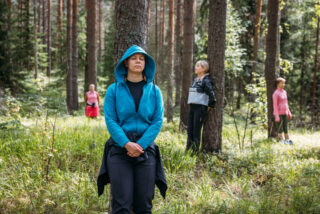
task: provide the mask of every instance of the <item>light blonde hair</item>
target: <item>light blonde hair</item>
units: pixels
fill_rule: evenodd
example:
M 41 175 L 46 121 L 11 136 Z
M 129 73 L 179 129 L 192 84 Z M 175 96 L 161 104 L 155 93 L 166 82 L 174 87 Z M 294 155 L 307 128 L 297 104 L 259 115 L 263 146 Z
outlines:
M 198 60 L 196 64 L 200 64 L 201 67 L 204 68 L 206 73 L 209 71 L 209 65 L 208 61 L 204 60 L 199 60 L 199 62 Z
M 279 76 L 276 80 L 276 86 L 281 82 L 286 82 L 286 80 L 284 78 L 280 77 Z

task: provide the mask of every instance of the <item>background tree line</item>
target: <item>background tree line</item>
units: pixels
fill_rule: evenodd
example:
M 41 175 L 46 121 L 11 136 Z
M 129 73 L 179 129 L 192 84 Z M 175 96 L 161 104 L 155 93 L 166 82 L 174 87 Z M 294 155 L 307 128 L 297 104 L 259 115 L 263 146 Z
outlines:
M 2 97 L 11 96 L 26 103 L 19 110 L 27 116 L 40 113 L 40 111 L 29 111 L 35 106 L 41 105 L 53 110 L 58 108 L 68 114 L 83 114 L 83 96 L 90 83 L 96 84 L 99 92 L 103 95 L 109 84 L 114 81 L 114 67 L 126 49 L 133 44 L 137 44 L 145 48 L 155 59 L 157 63 L 156 83 L 161 87 L 164 95 L 166 120 L 170 122 L 179 117 L 180 130 L 186 129 L 188 108 L 187 102 L 188 90 L 193 78 L 193 66 L 198 59 L 208 59 L 217 99 L 217 107 L 210 112 L 206 121 L 203 136 L 207 144 L 203 146 L 206 152 L 221 151 L 223 113 L 232 114 L 234 109 L 245 109 L 248 113 L 247 121 L 268 129 L 268 137 L 274 136 L 272 109 L 272 93 L 275 88 L 274 81 L 278 75 L 286 78 L 290 105 L 294 114 L 294 126 L 319 125 L 320 121 L 318 48 L 319 50 L 319 21 L 320 9 L 318 0 L 293 1 L 281 0 L 217 0 L 137 0 L 133 1 L 119 0 L 113 1 L 103 0 L 0 0 L 0 85 Z M 1 102 L 1 112 L 8 110 L 6 102 Z

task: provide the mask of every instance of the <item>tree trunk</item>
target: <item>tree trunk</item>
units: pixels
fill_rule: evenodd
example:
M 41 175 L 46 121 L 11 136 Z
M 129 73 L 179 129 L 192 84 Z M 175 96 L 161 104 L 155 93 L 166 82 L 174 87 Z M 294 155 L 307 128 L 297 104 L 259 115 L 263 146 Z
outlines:
M 168 47 L 169 51 L 168 58 L 168 68 L 167 83 L 167 119 L 168 123 L 173 121 L 173 84 L 174 76 L 173 69 L 174 49 L 174 2 L 173 0 L 169 0 L 169 15 L 168 24 L 169 28 L 168 29 Z
M 47 23 L 47 51 L 48 57 L 47 64 L 48 62 L 47 69 L 47 76 L 50 76 L 51 70 L 51 0 L 48 0 L 48 6 Z
M 175 48 L 175 83 L 176 87 L 175 100 L 175 106 L 180 106 L 181 93 L 181 19 L 181 9 L 182 3 L 181 5 L 181 0 L 178 0 L 176 8 L 177 12 L 175 34 L 176 45 Z
M 85 91 L 89 89 L 88 88 L 90 84 L 94 84 L 97 90 L 98 86 L 97 85 L 97 67 L 96 46 L 97 48 L 96 41 L 96 10 L 97 0 L 90 0 L 90 3 L 87 3 L 87 76 L 86 74 L 87 79 L 85 81 Z
M 77 26 L 78 12 L 78 0 L 73 0 L 72 7 L 73 7 L 72 14 L 72 62 L 72 109 L 74 110 L 78 110 L 79 108 L 78 95 L 78 42 L 78 30 Z
M 62 29 L 61 24 L 62 10 L 63 0 L 59 0 L 57 10 L 58 8 L 57 15 L 58 13 L 57 18 L 57 29 L 60 34 Z
M 98 35 L 99 46 L 98 49 L 98 59 L 99 63 L 101 61 L 102 53 L 102 36 L 101 38 L 102 34 L 102 0 L 99 0 L 98 7 L 98 30 L 99 28 Z
M 268 31 L 266 41 L 266 52 L 265 71 L 265 75 L 267 91 L 267 95 L 268 117 L 268 137 L 276 137 L 276 132 L 273 114 L 273 105 L 272 96 L 275 89 L 276 69 L 277 54 L 278 44 L 277 39 L 278 35 L 279 21 L 278 17 L 279 15 L 279 0 L 268 0 L 268 8 L 267 12 L 268 26 Z
M 46 27 L 47 22 L 46 15 L 46 0 L 42 0 L 42 36 L 43 34 L 42 41 L 43 45 L 46 45 L 46 32 L 47 34 Z M 45 47 L 44 50 L 45 52 Z
M 312 123 L 315 123 L 315 116 L 317 115 L 316 102 L 316 98 L 317 84 L 317 80 L 318 62 L 318 58 L 319 40 L 319 32 L 320 18 L 318 15 L 317 19 L 317 23 L 316 38 L 315 53 L 314 62 L 314 66 L 313 71 L 314 69 L 313 75 L 313 79 L 312 96 L 312 111 L 313 109 L 312 118 Z
M 33 28 L 34 38 L 34 79 L 37 79 L 38 73 L 38 61 L 37 44 L 37 15 L 36 17 L 37 13 L 37 0 L 33 0 L 33 4 L 34 10 L 33 9 L 34 15 L 34 24 Z M 38 18 L 39 20 L 39 17 Z
M 66 83 L 67 107 L 67 112 L 68 114 L 72 114 L 72 103 L 73 99 L 72 94 L 72 0 L 67 0 L 67 72 Z
M 140 46 L 144 49 L 146 49 L 147 34 L 147 18 L 148 14 L 147 7 L 148 9 L 148 4 L 147 0 L 125 1 L 127 0 L 116 0 L 115 5 L 115 23 L 116 33 L 115 38 L 117 38 L 115 44 L 115 55 L 114 59 L 115 65 L 119 61 L 123 54 L 130 46 L 135 44 Z
M 149 47 L 149 37 L 150 39 L 149 33 L 151 25 L 151 0 L 148 0 L 148 4 L 147 2 L 148 6 L 147 13 L 148 13 L 147 18 L 147 34 L 146 32 L 147 36 L 147 47 Z
M 203 141 L 203 151 L 208 153 L 215 152 L 220 152 L 222 148 L 222 131 L 223 119 L 224 97 L 224 87 L 225 77 L 224 70 L 225 52 L 226 30 L 226 20 L 227 0 L 210 0 L 209 11 L 209 23 L 208 52 L 208 56 L 210 71 L 210 75 L 212 79 L 214 84 L 214 88 L 217 100 L 215 108 L 208 112 L 206 120 L 204 124 L 204 128 L 202 137 Z
M 165 57 L 166 59 L 165 51 L 166 51 L 164 43 L 165 39 L 165 23 L 166 5 L 166 0 L 162 0 L 162 8 L 161 21 L 160 38 L 160 49 L 158 61 L 159 61 L 158 78 L 159 76 L 159 85 L 162 81 L 163 83 L 164 70 L 166 66 L 165 65 Z
M 279 5 L 278 15 L 278 19 L 277 36 L 277 46 L 276 63 L 276 72 L 275 70 L 276 76 L 280 76 L 280 41 L 281 37 L 280 37 L 281 35 L 280 30 L 281 16 L 281 12 L 280 7 Z
M 194 38 L 193 34 L 194 34 L 194 9 L 195 0 L 184 0 L 184 24 L 183 45 L 182 74 L 182 93 L 181 97 L 180 118 L 180 129 L 185 130 L 187 127 L 188 118 L 189 106 L 187 102 L 188 98 L 189 89 L 192 79 L 191 80 L 193 67 Z
M 37 0 L 35 1 L 39 1 L 38 8 L 37 7 L 38 11 L 38 33 L 42 32 L 41 31 L 41 19 L 42 21 L 41 16 L 41 0 Z
M 259 41 L 260 37 L 260 28 L 261 18 L 262 4 L 262 0 L 257 0 L 256 11 L 255 25 L 254 42 L 253 59 L 253 65 L 251 75 L 251 79 L 252 79 L 254 74 L 256 71 L 258 56 Z
M 155 58 L 157 68 L 158 66 L 158 45 L 159 47 L 158 42 L 159 44 L 158 35 L 158 0 L 155 0 Z M 155 75 L 155 81 L 157 85 L 158 83 L 158 72 L 156 72 Z

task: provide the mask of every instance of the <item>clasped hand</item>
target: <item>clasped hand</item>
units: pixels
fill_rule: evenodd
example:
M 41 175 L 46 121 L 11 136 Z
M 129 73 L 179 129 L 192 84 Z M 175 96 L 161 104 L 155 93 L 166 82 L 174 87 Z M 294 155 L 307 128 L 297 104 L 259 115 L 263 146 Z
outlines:
M 138 143 L 133 142 L 129 142 L 127 143 L 126 143 L 124 147 L 125 147 L 127 151 L 127 155 L 131 157 L 137 157 L 144 153 L 144 152 L 142 148 Z

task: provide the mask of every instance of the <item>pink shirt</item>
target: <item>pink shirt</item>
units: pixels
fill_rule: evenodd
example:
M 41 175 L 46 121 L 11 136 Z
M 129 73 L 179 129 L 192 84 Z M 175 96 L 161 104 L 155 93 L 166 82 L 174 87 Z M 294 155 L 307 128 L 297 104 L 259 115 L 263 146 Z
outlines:
M 287 92 L 283 89 L 277 88 L 273 94 L 273 113 L 277 121 L 278 119 L 279 121 L 279 115 L 287 115 L 291 117 L 291 113 L 289 109 L 287 96 Z
M 98 102 L 98 95 L 96 91 L 92 92 L 89 91 L 86 93 L 87 97 L 87 102 L 91 104 L 94 103 L 96 103 L 97 106 Z

